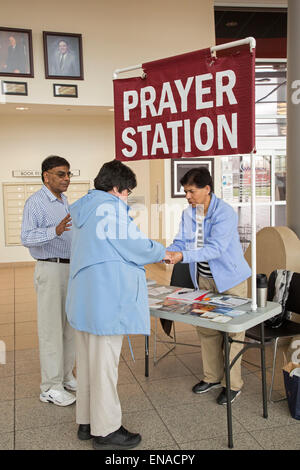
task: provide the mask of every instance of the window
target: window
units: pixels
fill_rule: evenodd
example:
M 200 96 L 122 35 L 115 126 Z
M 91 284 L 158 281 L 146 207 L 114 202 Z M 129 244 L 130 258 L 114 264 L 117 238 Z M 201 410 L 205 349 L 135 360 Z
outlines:
M 286 225 L 286 202 L 285 198 L 286 190 L 286 159 L 284 154 L 277 154 L 275 151 L 268 155 L 256 154 L 255 158 L 256 162 L 256 230 L 258 231 L 267 226 L 277 226 Z M 239 220 L 239 227 L 240 239 L 245 252 L 251 240 L 251 172 L 250 155 L 237 157 L 237 156 L 222 157 L 222 198 L 232 205 L 238 214 Z

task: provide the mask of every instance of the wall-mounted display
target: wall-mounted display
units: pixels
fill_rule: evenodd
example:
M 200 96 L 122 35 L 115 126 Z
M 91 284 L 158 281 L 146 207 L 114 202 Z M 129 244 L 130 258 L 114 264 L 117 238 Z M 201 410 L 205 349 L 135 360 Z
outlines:
M 70 97 L 77 98 L 78 96 L 78 90 L 77 85 L 63 84 L 53 84 L 53 88 L 54 96 L 57 97 Z
M 209 171 L 214 181 L 214 158 L 204 158 L 191 158 L 171 159 L 171 197 L 174 198 L 185 197 L 185 194 L 183 188 L 180 183 L 180 180 L 189 170 L 200 167 L 206 167 Z
M 1 81 L 1 91 L 3 95 L 19 95 L 26 96 L 28 95 L 27 82 Z
M 32 31 L 27 29 L 23 29 L 0 27 L 0 75 L 5 76 L 11 76 L 32 77 L 34 76 L 33 69 L 32 43 Z
M 82 38 L 81 34 L 64 33 L 54 32 L 44 32 L 43 33 L 45 71 L 45 75 L 47 79 L 57 78 L 61 78 L 83 80 Z

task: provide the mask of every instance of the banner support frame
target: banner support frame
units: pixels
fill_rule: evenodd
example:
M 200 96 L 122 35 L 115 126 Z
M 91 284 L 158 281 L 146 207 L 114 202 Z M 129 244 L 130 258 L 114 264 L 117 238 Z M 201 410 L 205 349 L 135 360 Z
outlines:
M 250 53 L 256 46 L 256 40 L 252 37 L 247 37 L 247 38 L 240 40 L 227 43 L 215 46 L 210 47 L 210 50 L 212 54 L 213 54 L 218 51 L 232 48 L 237 47 L 241 45 L 244 45 L 249 44 L 250 49 Z M 113 79 L 117 79 L 119 74 L 122 73 L 139 69 L 142 69 L 142 64 L 136 64 L 138 65 L 129 66 L 124 68 L 116 69 L 113 73 Z

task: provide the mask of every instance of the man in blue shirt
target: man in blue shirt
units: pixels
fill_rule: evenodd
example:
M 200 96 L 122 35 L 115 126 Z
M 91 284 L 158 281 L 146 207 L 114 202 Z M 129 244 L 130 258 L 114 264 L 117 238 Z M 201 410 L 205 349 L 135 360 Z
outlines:
M 189 206 L 183 212 L 179 231 L 171 245 L 167 249 L 165 261 L 174 264 L 178 262 L 189 263 L 190 275 L 195 288 L 247 297 L 247 284 L 246 279 L 251 276 L 251 271 L 244 258 L 237 227 L 238 221 L 237 215 L 231 206 L 215 196 L 211 176 L 208 170 L 202 167 L 188 171 L 180 181 L 184 189 Z M 193 387 L 193 393 L 202 394 L 214 388 L 223 387 L 217 400 L 218 404 L 227 404 L 224 371 L 223 346 L 223 337 L 221 332 L 212 329 L 196 327 L 201 342 L 201 346 L 204 376 L 202 381 Z M 241 375 L 241 356 L 231 370 L 231 389 L 230 394 L 232 402 L 240 393 L 243 383 Z M 238 343 L 232 343 L 230 350 L 230 361 L 243 347 Z M 230 335 L 238 341 L 243 341 L 245 332 Z
M 77 384 L 72 372 L 75 364 L 75 347 L 74 332 L 67 320 L 65 306 L 69 274 L 71 241 L 71 220 L 67 199 L 63 193 L 68 189 L 71 175 L 68 161 L 58 156 L 50 156 L 42 162 L 42 179 L 44 184 L 41 189 L 27 199 L 24 207 L 21 236 L 22 244 L 29 248 L 30 254 L 37 260 L 34 277 L 38 308 L 38 328 L 41 374 L 41 387 L 40 401 L 45 402 L 51 402 L 59 406 L 66 406 L 72 404 L 77 399 L 74 395 L 65 390 L 76 391 Z

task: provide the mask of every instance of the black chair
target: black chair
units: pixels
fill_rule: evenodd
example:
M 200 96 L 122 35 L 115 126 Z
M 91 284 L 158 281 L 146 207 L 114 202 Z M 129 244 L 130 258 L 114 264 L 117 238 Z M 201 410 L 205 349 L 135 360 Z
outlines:
M 194 288 L 190 275 L 189 268 L 189 263 L 178 263 L 174 265 L 172 273 L 170 282 L 170 286 L 180 287 L 187 288 Z M 176 337 L 175 331 L 175 327 L 174 322 L 170 320 L 160 319 L 161 324 L 164 331 L 169 337 L 173 325 L 174 337 Z
M 199 348 L 200 345 L 189 344 L 185 343 L 178 343 L 176 340 L 175 322 L 171 320 L 164 319 L 160 318 L 160 322 L 162 327 L 164 331 L 174 341 L 166 341 L 157 339 L 157 328 L 156 319 L 155 323 L 154 344 L 154 365 L 156 365 L 160 360 L 171 352 L 175 349 L 176 345 L 191 346 Z M 174 265 L 171 277 L 170 284 L 171 286 L 189 288 L 195 289 L 191 279 L 189 269 L 189 264 L 185 263 L 178 263 Z M 158 358 L 156 353 L 157 347 L 157 342 L 171 344 L 172 348 L 167 352 L 162 355 Z M 171 336 L 171 331 L 173 327 L 173 336 Z
M 280 338 L 289 338 L 300 335 L 300 324 L 290 320 L 284 320 L 280 326 L 275 328 L 267 325 L 266 324 L 264 329 L 265 339 L 265 343 L 268 344 L 274 343 L 273 361 L 272 370 L 272 377 L 269 395 L 269 401 L 272 401 L 272 395 L 275 372 L 278 343 Z M 294 272 L 290 283 L 288 297 L 285 307 L 285 311 L 300 314 L 300 273 L 296 273 Z M 268 283 L 268 300 L 272 301 L 274 297 L 275 291 L 276 271 L 273 271 L 270 276 Z M 260 331 L 260 325 L 258 325 L 246 331 L 246 337 L 259 342 L 261 338 Z
M 187 263 L 178 263 L 174 265 L 170 282 L 170 285 L 173 286 L 188 288 L 194 288 L 191 277 L 190 278 L 189 264 Z

